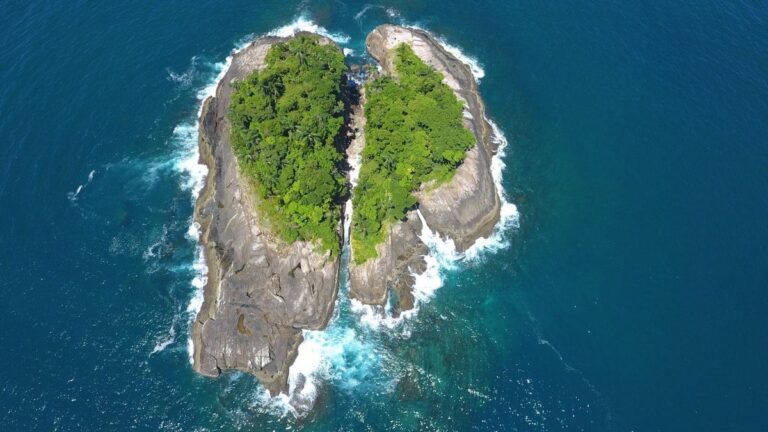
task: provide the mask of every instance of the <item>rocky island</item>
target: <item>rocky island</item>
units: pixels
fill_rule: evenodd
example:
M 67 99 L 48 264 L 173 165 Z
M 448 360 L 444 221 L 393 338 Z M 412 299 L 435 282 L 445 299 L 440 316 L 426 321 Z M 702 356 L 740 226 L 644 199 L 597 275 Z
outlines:
M 413 192 L 415 204 L 397 221 L 383 221 L 383 238 L 376 248 L 374 256 L 361 259 L 354 232 L 356 219 L 353 219 L 352 261 L 350 265 L 350 295 L 366 304 L 384 305 L 392 289 L 401 311 L 413 308 L 413 296 L 411 292 L 414 280 L 413 274 L 424 270 L 425 264 L 423 257 L 428 251 L 418 235 L 422 232 L 422 223 L 416 211 L 417 207 L 429 227 L 441 236 L 453 239 L 458 250 L 464 251 L 479 238 L 489 235 L 500 216 L 500 199 L 491 174 L 491 158 L 495 150 L 491 140 L 492 130 L 485 117 L 484 106 L 477 90 L 477 84 L 468 66 L 449 53 L 434 37 L 422 30 L 391 25 L 381 25 L 368 35 L 366 45 L 369 52 L 381 65 L 382 73 L 387 76 L 398 76 L 398 58 L 402 52 L 398 47 L 409 47 L 409 51 L 422 62 L 438 73 L 444 86 L 448 87 L 464 107 L 457 113 L 444 113 L 461 117 L 460 122 L 472 135 L 468 150 L 452 161 L 459 165 L 441 178 L 430 177 Z M 406 137 L 411 143 L 418 140 L 418 131 Z M 369 119 L 366 134 L 367 141 L 372 131 Z M 366 103 L 366 116 L 370 116 L 370 109 Z M 446 140 L 438 135 L 435 139 Z
M 192 326 L 193 368 L 211 378 L 231 369 L 254 374 L 272 395 L 288 391 L 288 370 L 296 357 L 304 329 L 324 329 L 331 317 L 339 286 L 340 246 L 344 243 L 340 213 L 345 201 L 352 204 L 351 223 L 350 296 L 365 304 L 384 305 L 392 295 L 401 311 L 413 308 L 413 275 L 423 271 L 428 250 L 420 238 L 424 220 L 438 235 L 454 240 L 458 250 L 466 250 L 477 238 L 489 235 L 499 218 L 500 200 L 489 167 L 495 150 L 476 83 L 468 66 L 449 53 L 435 38 L 421 30 L 383 24 L 370 33 L 366 41 L 368 51 L 381 67 L 362 87 L 345 86 L 347 69 L 341 49 L 325 37 L 304 33 L 289 38 L 261 37 L 236 54 L 213 96 L 204 102 L 200 120 L 200 159 L 210 169 L 194 211 L 208 268 L 203 305 Z M 359 94 L 344 95 L 346 87 Z
M 195 219 L 201 228 L 201 240 L 208 268 L 203 305 L 193 325 L 193 368 L 203 375 L 216 376 L 227 370 L 238 370 L 254 374 L 272 394 L 287 391 L 288 368 L 293 362 L 302 339 L 302 329 L 323 329 L 331 316 L 338 288 L 339 206 L 328 197 L 320 197 L 326 207 L 305 205 L 306 197 L 295 195 L 291 213 L 272 192 L 280 188 L 278 184 L 265 193 L 266 186 L 254 181 L 263 160 L 242 154 L 243 147 L 254 143 L 243 143 L 242 135 L 249 131 L 259 136 L 263 156 L 276 159 L 272 166 L 283 165 L 287 169 L 276 173 L 276 177 L 298 187 L 306 172 L 324 170 L 319 179 L 334 184 L 335 166 L 303 166 L 286 154 L 266 154 L 268 142 L 283 131 L 270 122 L 267 114 L 312 112 L 286 94 L 289 90 L 306 98 L 310 89 L 300 88 L 282 68 L 299 68 L 292 62 L 309 62 L 312 67 L 339 69 L 315 78 L 323 83 L 314 89 L 327 90 L 325 97 L 335 96 L 341 83 L 328 81 L 343 77 L 343 53 L 329 39 L 303 33 L 290 40 L 271 37 L 260 38 L 233 56 L 231 65 L 219 84 L 215 95 L 204 102 L 200 123 L 200 159 L 210 169 L 196 205 Z M 303 115 L 287 126 L 295 127 L 295 137 L 289 144 L 300 143 L 299 132 L 314 140 L 327 139 L 319 133 L 334 122 L 337 134 L 343 121 L 341 101 L 334 100 L 332 105 L 340 111 L 309 120 L 323 123 L 314 126 L 302 124 Z M 261 117 L 247 119 L 254 127 L 244 128 L 241 122 L 233 132 L 233 119 L 244 121 L 232 105 L 234 100 L 244 104 L 261 102 L 248 99 L 248 84 L 257 84 L 269 98 L 263 101 L 269 106 L 254 109 Z M 293 221 L 276 218 L 274 212 L 289 216 L 302 216 L 296 205 L 318 214 L 324 225 L 306 222 L 302 228 L 312 226 L 320 234 L 313 237 L 304 230 L 286 231 Z M 313 160 L 339 160 L 333 154 L 337 136 L 330 136 L 330 143 L 313 141 L 313 148 L 331 155 Z M 253 82 L 254 73 L 269 68 L 269 60 L 278 64 Z M 308 153 L 296 145 L 298 160 Z M 325 47 L 320 58 L 313 46 Z M 256 130 L 257 123 L 275 131 Z M 275 103 L 297 106 L 276 107 Z M 286 122 L 287 114 L 276 122 Z M 275 141 L 275 146 L 287 143 Z

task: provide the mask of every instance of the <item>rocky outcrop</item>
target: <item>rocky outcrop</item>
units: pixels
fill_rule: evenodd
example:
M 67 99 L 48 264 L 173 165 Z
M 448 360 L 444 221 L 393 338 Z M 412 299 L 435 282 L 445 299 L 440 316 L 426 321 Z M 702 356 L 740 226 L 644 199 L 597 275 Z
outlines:
M 476 145 L 469 150 L 451 181 L 436 188 L 425 185 L 417 193 L 419 209 L 430 228 L 444 237 L 450 237 L 461 252 L 472 245 L 476 239 L 490 235 L 500 216 L 500 199 L 491 174 L 491 158 L 495 150 L 492 140 L 492 129 L 485 118 L 485 110 L 470 68 L 444 49 L 440 42 L 425 31 L 383 24 L 372 31 L 366 39 L 367 50 L 380 64 L 384 73 L 396 75 L 392 49 L 403 43 L 409 44 L 417 56 L 444 76 L 444 81 L 465 104 L 463 124 L 475 135 Z M 414 281 L 412 274 L 422 272 L 425 266 L 423 256 L 428 250 L 418 237 L 422 229 L 421 222 L 412 210 L 405 220 L 392 225 L 385 241 L 377 247 L 378 256 L 360 265 L 350 264 L 350 295 L 364 303 L 381 305 L 386 302 L 388 289 L 394 290 L 402 310 L 413 308 L 413 298 L 410 291 Z
M 281 38 L 265 37 L 257 40 L 235 55 L 214 96 L 205 101 L 200 120 L 200 159 L 210 170 L 195 207 L 195 219 L 201 229 L 201 241 L 208 267 L 208 278 L 204 290 L 204 302 L 192 328 L 194 369 L 203 375 L 216 376 L 227 370 L 239 370 L 255 375 L 272 394 L 287 390 L 288 369 L 295 359 L 298 347 L 302 340 L 301 329 L 323 329 L 331 316 L 337 292 L 339 259 L 326 254 L 318 254 L 312 244 L 299 241 L 289 245 L 271 235 L 267 224 L 260 216 L 251 187 L 240 174 L 230 141 L 230 126 L 227 116 L 232 89 L 231 83 L 263 67 L 267 50 Z M 328 44 L 330 40 L 321 38 L 319 43 Z

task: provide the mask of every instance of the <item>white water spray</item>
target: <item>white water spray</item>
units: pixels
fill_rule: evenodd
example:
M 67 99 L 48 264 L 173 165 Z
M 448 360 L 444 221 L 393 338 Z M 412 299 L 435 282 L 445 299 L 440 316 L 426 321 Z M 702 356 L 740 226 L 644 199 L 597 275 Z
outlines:
M 350 37 L 342 33 L 332 33 L 323 27 L 318 25 L 309 19 L 303 16 L 298 16 L 293 22 L 275 29 L 267 33 L 268 36 L 287 37 L 293 36 L 299 32 L 307 32 L 319 34 L 328 38 L 339 44 L 345 44 L 350 41 Z

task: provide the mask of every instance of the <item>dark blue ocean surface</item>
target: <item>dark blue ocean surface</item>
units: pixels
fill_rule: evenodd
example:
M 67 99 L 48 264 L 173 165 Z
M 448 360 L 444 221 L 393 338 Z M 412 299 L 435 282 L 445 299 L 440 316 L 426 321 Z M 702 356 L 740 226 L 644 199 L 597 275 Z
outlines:
M 118 2 L 0 1 L 0 430 L 53 430 L 439 430 L 732 431 L 764 430 L 768 393 L 768 9 L 758 2 L 690 1 L 656 2 L 422 1 Z M 417 25 L 432 31 L 476 60 L 485 72 L 480 87 L 489 113 L 508 138 L 503 185 L 520 213 L 519 225 L 500 232 L 500 249 L 441 268 L 443 284 L 412 318 L 391 328 L 366 325 L 342 292 L 336 317 L 328 332 L 310 335 L 300 358 L 315 368 L 316 401 L 310 413 L 298 419 L 278 401 L 268 401 L 254 378 L 237 373 L 212 381 L 192 372 L 187 353 L 188 331 L 201 270 L 190 226 L 197 172 L 195 119 L 205 88 L 210 88 L 230 51 L 251 38 L 302 18 L 333 33 L 352 52 L 349 62 L 361 62 L 366 32 L 384 21 Z

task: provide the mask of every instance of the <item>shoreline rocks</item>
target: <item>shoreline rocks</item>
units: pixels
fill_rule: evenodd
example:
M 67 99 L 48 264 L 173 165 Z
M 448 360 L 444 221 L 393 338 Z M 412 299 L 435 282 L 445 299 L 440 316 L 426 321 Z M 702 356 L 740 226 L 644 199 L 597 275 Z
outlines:
M 242 79 L 252 72 L 264 67 L 266 54 L 272 45 L 288 39 L 273 37 L 261 37 L 234 55 L 230 66 L 217 88 L 215 96 L 205 100 L 201 115 L 199 137 L 200 161 L 208 167 L 209 172 L 195 207 L 195 220 L 201 227 L 201 242 L 208 268 L 203 304 L 193 324 L 192 337 L 194 347 L 193 368 L 203 375 L 215 377 L 228 370 L 239 370 L 255 375 L 272 395 L 288 391 L 288 372 L 297 355 L 299 345 L 302 341 L 302 329 L 323 330 L 331 317 L 338 289 L 339 258 L 317 253 L 313 245 L 302 241 L 287 244 L 271 235 L 267 224 L 259 215 L 255 201 L 257 197 L 247 180 L 241 177 L 229 138 L 230 126 L 227 116 L 233 81 Z M 333 44 L 328 38 L 321 38 L 319 43 Z
M 253 374 L 272 395 L 288 392 L 289 369 L 297 357 L 303 329 L 319 330 L 325 328 L 332 315 L 339 287 L 340 258 L 316 252 L 312 244 L 301 241 L 287 244 L 271 235 L 267 221 L 261 218 L 251 186 L 241 175 L 230 141 L 230 126 L 227 114 L 232 91 L 231 83 L 265 66 L 266 54 L 271 46 L 289 38 L 261 37 L 233 56 L 231 65 L 218 85 L 215 95 L 204 102 L 199 125 L 200 160 L 210 170 L 195 206 L 195 222 L 200 225 L 200 239 L 208 268 L 203 304 L 193 324 L 192 333 L 194 371 L 213 378 L 230 369 Z M 500 216 L 500 199 L 491 175 L 491 158 L 495 150 L 491 140 L 492 129 L 485 118 L 484 107 L 470 68 L 445 50 L 437 39 L 421 30 L 383 24 L 371 32 L 366 41 L 367 50 L 381 65 L 384 73 L 394 73 L 392 47 L 408 42 L 419 57 L 444 75 L 444 81 L 465 104 L 464 125 L 475 135 L 476 143 L 468 152 L 451 181 L 436 187 L 426 184 L 416 193 L 420 211 L 430 228 L 444 237 L 451 237 L 460 251 L 466 250 L 478 238 L 490 235 Z M 414 276 L 426 270 L 424 256 L 430 251 L 419 237 L 424 227 L 416 211 L 411 210 L 405 219 L 391 225 L 385 241 L 377 247 L 378 256 L 358 265 L 349 260 L 350 296 L 366 304 L 384 305 L 392 295 L 401 311 L 412 309 Z M 361 104 L 346 96 L 347 123 L 342 131 L 350 141 L 346 149 L 350 163 L 358 157 L 364 146 L 364 117 Z M 329 38 L 321 37 L 318 43 L 334 44 Z M 352 163 L 349 175 L 350 182 L 355 183 Z M 359 99 L 365 99 L 361 88 Z
M 469 150 L 451 181 L 436 188 L 425 185 L 416 193 L 420 210 L 430 229 L 445 237 L 452 238 L 459 251 L 464 251 L 479 238 L 490 235 L 500 216 L 500 198 L 491 174 L 491 159 L 496 149 L 492 142 L 492 128 L 485 118 L 485 109 L 475 80 L 469 67 L 451 54 L 430 34 L 422 30 L 385 24 L 374 29 L 366 39 L 367 51 L 379 62 L 385 74 L 396 74 L 392 49 L 404 42 L 409 44 L 417 56 L 444 76 L 444 81 L 465 104 L 463 123 L 475 135 L 476 145 Z M 412 309 L 414 301 L 412 291 L 415 275 L 425 270 L 424 255 L 429 251 L 420 239 L 422 224 L 415 211 L 409 211 L 405 220 L 392 224 L 384 242 L 377 247 L 378 256 L 358 265 L 350 262 L 350 296 L 366 304 L 381 305 L 386 304 L 390 288 L 396 296 L 400 310 Z

